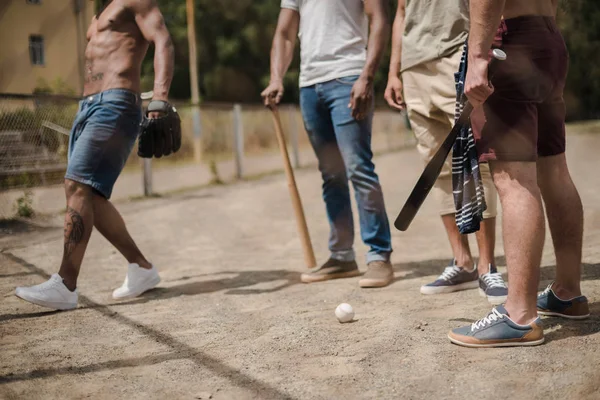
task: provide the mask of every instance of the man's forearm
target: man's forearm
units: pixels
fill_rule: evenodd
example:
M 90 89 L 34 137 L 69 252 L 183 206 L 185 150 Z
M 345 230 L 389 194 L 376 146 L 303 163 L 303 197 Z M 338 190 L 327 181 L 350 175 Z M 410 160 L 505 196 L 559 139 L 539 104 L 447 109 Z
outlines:
M 404 16 L 398 13 L 395 18 L 393 25 L 392 34 L 392 45 L 390 61 L 389 72 L 389 77 L 398 77 L 400 73 L 401 69 L 402 43 L 403 36 L 404 32 L 404 28 L 405 20 Z
M 165 100 L 167 99 L 174 72 L 174 47 L 170 37 L 168 37 L 160 41 L 155 42 L 154 71 L 155 76 L 154 87 L 154 93 L 153 98 L 159 100 Z
M 500 24 L 505 3 L 505 0 L 470 0 L 470 18 L 469 49 L 469 58 L 487 58 L 492 45 L 495 34 Z
M 388 41 L 389 29 L 389 25 L 385 16 L 379 17 L 372 17 L 370 23 L 370 30 L 367 51 L 367 59 L 365 67 L 362 73 L 362 77 L 366 78 L 371 81 L 373 80 Z
M 274 37 L 271 52 L 271 82 L 282 82 L 285 75 L 292 61 L 295 43 L 284 35 L 280 33 L 276 33 Z

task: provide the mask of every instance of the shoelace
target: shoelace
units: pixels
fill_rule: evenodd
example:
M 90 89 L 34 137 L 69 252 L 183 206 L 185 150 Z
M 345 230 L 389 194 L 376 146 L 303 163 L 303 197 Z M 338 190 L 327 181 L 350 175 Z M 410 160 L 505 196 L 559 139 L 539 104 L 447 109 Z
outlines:
M 548 294 L 551 290 L 552 284 L 551 284 L 549 285 L 548 285 L 546 289 L 537 296 L 540 297 Z
M 447 281 L 457 276 L 462 270 L 462 269 L 454 265 L 445 268 L 444 272 L 442 273 L 438 279 L 446 280 Z
M 506 288 L 506 285 L 502 277 L 501 273 L 487 273 L 482 276 L 482 279 L 489 288 Z
M 475 322 L 471 325 L 471 331 L 474 331 L 482 328 L 500 319 L 504 318 L 504 315 L 499 312 L 494 308 L 487 316 Z

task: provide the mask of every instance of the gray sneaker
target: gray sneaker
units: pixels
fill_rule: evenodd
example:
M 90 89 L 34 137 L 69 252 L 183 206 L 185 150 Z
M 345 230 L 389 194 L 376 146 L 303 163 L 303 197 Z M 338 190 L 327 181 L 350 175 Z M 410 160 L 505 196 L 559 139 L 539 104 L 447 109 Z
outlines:
M 360 273 L 357 263 L 353 261 L 346 262 L 337 260 L 330 258 L 329 260 L 319 267 L 312 269 L 310 272 L 301 274 L 301 282 L 306 283 L 311 283 L 323 281 L 358 276 Z
M 479 277 L 479 292 L 482 297 L 486 297 L 489 303 L 496 305 L 502 304 L 507 300 L 508 289 L 500 273 L 498 273 L 496 268 L 493 264 L 489 264 L 489 272 Z
M 470 325 L 454 329 L 448 333 L 448 337 L 452 343 L 467 347 L 498 347 L 521 346 L 532 346 L 541 344 L 545 341 L 540 317 L 536 318 L 533 322 L 527 325 L 521 325 L 517 324 L 510 319 L 506 310 L 503 306 L 497 306 L 484 318 Z
M 364 276 L 359 281 L 359 286 L 363 288 L 369 288 L 384 287 L 390 284 L 393 280 L 394 276 L 392 266 L 389 261 L 372 261 L 367 265 L 368 269 Z
M 427 295 L 433 294 L 448 293 L 469 289 L 473 289 L 478 287 L 478 274 L 476 266 L 470 271 L 460 267 L 456 266 L 456 262 L 454 259 L 440 276 L 434 281 L 421 287 L 420 292 Z

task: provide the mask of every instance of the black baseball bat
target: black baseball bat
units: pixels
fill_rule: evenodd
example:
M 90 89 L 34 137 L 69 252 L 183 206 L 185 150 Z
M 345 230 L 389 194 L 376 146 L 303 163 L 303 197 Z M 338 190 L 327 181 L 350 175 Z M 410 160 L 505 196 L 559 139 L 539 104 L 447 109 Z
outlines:
M 406 231 L 431 190 L 437 179 L 460 131 L 465 125 L 469 123 L 470 115 L 473 110 L 471 103 L 467 102 L 459 118 L 441 146 L 426 166 L 420 177 L 395 221 L 394 226 L 401 231 Z M 493 57 L 488 70 L 492 70 L 496 61 L 502 61 L 506 59 L 506 55 L 501 49 L 493 49 Z

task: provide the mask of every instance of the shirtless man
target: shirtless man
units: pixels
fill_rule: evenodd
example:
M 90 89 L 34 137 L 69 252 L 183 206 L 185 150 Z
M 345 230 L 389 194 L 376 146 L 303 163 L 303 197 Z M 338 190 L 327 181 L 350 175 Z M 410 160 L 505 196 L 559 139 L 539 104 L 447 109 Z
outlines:
M 582 203 L 568 171 L 565 155 L 565 108 L 563 93 L 568 67 L 568 53 L 555 21 L 557 0 L 470 0 L 471 17 L 467 76 L 465 83 L 465 93 L 475 109 L 470 118 L 481 161 L 489 161 L 503 211 L 503 233 L 509 280 L 508 297 L 504 306 L 498 306 L 486 317 L 470 325 L 452 330 L 448 336 L 453 343 L 471 347 L 528 346 L 544 343 L 544 335 L 539 314 L 582 320 L 589 316 L 588 302 L 580 290 L 583 220 Z M 545 206 L 557 261 L 556 280 L 538 296 L 537 291 L 545 232 L 543 201 Z M 488 60 L 491 46 L 503 48 L 507 55 L 507 60 L 499 64 L 490 86 L 488 82 Z
M 102 10 L 94 17 L 87 33 L 84 94 L 69 139 L 69 158 L 65 180 L 67 211 L 65 216 L 63 257 L 59 272 L 40 285 L 16 288 L 16 296 L 38 305 L 59 310 L 73 309 L 77 306 L 78 298 L 76 288 L 79 271 L 93 226 L 120 251 L 129 264 L 124 284 L 113 292 L 113 299 L 133 298 L 157 285 L 160 280 L 157 270 L 144 256 L 128 233 L 122 217 L 109 200 L 115 182 L 121 172 L 139 134 L 142 115 L 140 93 L 141 64 L 151 42 L 155 46 L 154 69 L 155 79 L 153 100 L 167 101 L 174 65 L 174 49 L 161 13 L 154 0 L 105 0 Z M 158 116 L 150 113 L 149 118 Z

